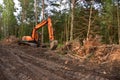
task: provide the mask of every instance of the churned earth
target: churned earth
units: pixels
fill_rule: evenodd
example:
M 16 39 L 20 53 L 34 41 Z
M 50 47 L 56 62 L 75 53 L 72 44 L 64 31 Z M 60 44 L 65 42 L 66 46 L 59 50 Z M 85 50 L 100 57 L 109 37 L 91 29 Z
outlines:
M 8 45 L 0 44 L 0 80 L 120 80 L 119 72 L 120 73 L 119 63 L 111 64 L 107 63 L 101 64 L 96 64 L 86 60 L 86 61 L 80 60 L 78 56 L 77 59 L 74 55 L 70 54 L 62 54 L 57 50 L 52 51 L 47 48 L 25 46 L 21 46 L 17 44 L 10 44 Z M 114 66 L 116 67 L 111 67 Z

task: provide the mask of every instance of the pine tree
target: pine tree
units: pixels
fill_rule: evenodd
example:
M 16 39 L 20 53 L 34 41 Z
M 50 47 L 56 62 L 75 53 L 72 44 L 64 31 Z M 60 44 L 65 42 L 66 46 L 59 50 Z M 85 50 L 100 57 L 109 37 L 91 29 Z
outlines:
M 17 27 L 17 22 L 14 14 L 15 10 L 14 5 L 15 5 L 13 1 L 14 0 L 3 0 L 4 6 L 3 12 L 2 15 L 3 31 L 4 37 L 11 35 L 15 35 L 16 25 Z

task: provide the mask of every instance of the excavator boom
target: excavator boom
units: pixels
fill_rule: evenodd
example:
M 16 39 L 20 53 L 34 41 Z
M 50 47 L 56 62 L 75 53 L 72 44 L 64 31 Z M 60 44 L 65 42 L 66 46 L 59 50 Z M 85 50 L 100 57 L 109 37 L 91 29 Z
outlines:
M 48 29 L 49 37 L 50 41 L 54 40 L 53 30 L 51 18 L 46 19 L 48 20 L 43 20 L 43 21 L 35 26 L 32 32 L 32 38 L 35 39 L 35 34 L 37 30 L 47 24 L 48 24 Z

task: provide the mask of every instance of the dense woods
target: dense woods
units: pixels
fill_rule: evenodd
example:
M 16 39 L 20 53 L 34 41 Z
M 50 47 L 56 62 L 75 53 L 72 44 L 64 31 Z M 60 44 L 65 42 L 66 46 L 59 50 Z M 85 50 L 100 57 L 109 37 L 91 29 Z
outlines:
M 44 19 L 47 19 L 49 15 L 50 16 L 52 20 L 52 24 L 53 24 L 55 38 L 60 42 L 58 43 L 62 43 L 66 41 L 72 40 L 77 38 L 78 39 L 82 42 L 84 39 L 88 38 L 89 35 L 94 35 L 92 36 L 98 35 L 102 37 L 102 41 L 103 43 L 112 44 L 119 44 L 120 42 L 120 0 L 18 0 L 19 4 L 19 7 L 15 7 L 16 1 L 17 0 L 3 0 L 3 4 L 0 4 L 0 39 L 2 39 L 11 35 L 15 35 L 15 36 L 20 38 L 24 35 L 31 35 L 31 32 L 33 27 Z M 48 35 L 47 26 L 43 28 L 45 29 L 41 29 L 38 31 L 42 32 L 43 38 L 43 42 L 48 42 Z
M 0 80 L 120 80 L 120 0 L 0 0 Z

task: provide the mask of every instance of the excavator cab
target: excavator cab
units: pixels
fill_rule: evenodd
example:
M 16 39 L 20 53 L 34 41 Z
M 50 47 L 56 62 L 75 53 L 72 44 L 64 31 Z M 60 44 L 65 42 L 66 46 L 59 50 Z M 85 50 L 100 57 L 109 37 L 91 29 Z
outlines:
M 30 36 L 23 36 L 21 41 L 19 41 L 19 44 L 26 44 L 27 45 L 40 47 L 41 43 L 41 34 L 38 32 L 36 31 L 39 29 L 43 27 L 44 27 L 44 25 L 48 24 L 48 31 L 50 43 L 50 48 L 51 50 L 55 50 L 57 48 L 58 42 L 57 40 L 54 40 L 53 30 L 51 18 L 46 19 L 48 20 L 44 20 L 35 26 L 32 31 L 32 35 Z

